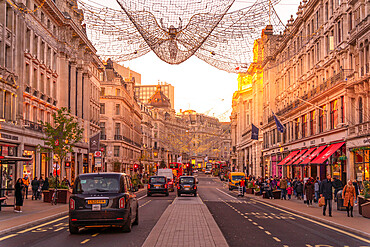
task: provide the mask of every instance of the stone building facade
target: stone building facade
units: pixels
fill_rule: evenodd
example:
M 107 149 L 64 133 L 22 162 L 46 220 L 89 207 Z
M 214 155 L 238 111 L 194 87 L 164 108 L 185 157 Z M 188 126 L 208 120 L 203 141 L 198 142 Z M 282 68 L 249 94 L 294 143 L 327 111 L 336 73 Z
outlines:
M 345 181 L 350 178 L 359 178 L 357 174 L 368 175 L 369 145 L 366 141 L 369 136 L 369 70 L 365 70 L 369 63 L 369 10 L 367 1 L 310 0 L 302 2 L 298 9 L 297 18 L 289 20 L 285 32 L 280 35 L 273 35 L 272 30 L 263 37 L 264 50 L 263 73 L 264 96 L 263 117 L 263 162 L 264 168 L 263 175 L 270 176 L 306 177 L 310 176 L 324 178 L 328 173 Z M 284 133 L 279 133 L 274 119 L 273 112 L 284 126 Z M 362 140 L 363 150 L 353 149 Z M 361 163 L 361 172 L 355 167 L 354 162 Z M 367 173 L 365 169 L 367 164 Z
M 101 142 L 105 147 L 105 170 L 112 172 L 120 172 L 133 173 L 134 164 L 140 165 L 142 139 L 141 121 L 142 121 L 141 109 L 134 96 L 134 80 L 125 81 L 121 75 L 116 71 L 115 67 L 120 66 L 109 59 L 105 66 L 104 79 L 101 83 L 100 98 L 100 118 Z
M 145 104 L 147 104 L 152 95 L 156 92 L 157 88 L 157 85 L 142 85 L 138 83 L 135 83 L 135 94 L 138 100 L 139 101 Z M 158 82 L 159 85 L 161 85 L 161 90 L 167 98 L 169 98 L 171 104 L 171 108 L 174 109 L 175 98 L 174 93 L 174 86 L 168 83 L 164 82 Z
M 3 120 L 1 128 L 2 135 L 1 142 L 11 147 L 13 155 L 31 157 L 32 161 L 11 163 L 3 167 L 9 173 L 14 173 L 14 177 L 21 176 L 26 173 L 33 177 L 47 176 L 58 167 L 61 175 L 73 180 L 76 175 L 91 169 L 89 162 L 88 142 L 90 137 L 99 131 L 99 87 L 102 64 L 96 55 L 96 51 L 88 39 L 81 22 L 83 18 L 81 11 L 68 1 L 46 1 L 18 0 L 16 1 L 0 1 L 0 58 L 1 84 L 3 89 L 0 94 L 0 113 Z M 52 153 L 38 153 L 37 144 L 43 145 L 43 132 L 39 121 L 52 122 L 52 113 L 61 107 L 67 107 L 77 118 L 84 130 L 83 141 L 74 148 L 74 153 L 69 157 L 70 168 L 60 167 L 52 159 L 49 163 L 45 157 L 51 157 Z M 4 153 L 9 153 L 9 148 L 4 148 Z

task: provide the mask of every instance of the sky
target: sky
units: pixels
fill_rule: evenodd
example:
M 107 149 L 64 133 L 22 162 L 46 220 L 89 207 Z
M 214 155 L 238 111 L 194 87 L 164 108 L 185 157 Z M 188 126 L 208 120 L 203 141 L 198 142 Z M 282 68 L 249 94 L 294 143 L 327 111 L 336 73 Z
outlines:
M 191 109 L 199 113 L 204 113 L 218 118 L 222 121 L 230 121 L 229 117 L 231 113 L 232 105 L 232 95 L 237 89 L 237 74 L 233 73 L 229 73 L 217 69 L 200 60 L 194 56 L 181 64 L 177 65 L 171 65 L 166 63 L 161 60 L 152 52 L 141 57 L 123 63 L 123 65 L 141 74 L 142 76 L 142 85 L 147 85 L 158 84 L 158 81 L 170 83 L 175 89 L 175 107 L 176 111 Z M 276 11 L 284 24 L 286 24 L 291 15 L 296 16 L 299 4 L 299 0 L 281 0 L 279 4 L 275 6 Z M 255 0 L 236 0 L 231 10 L 236 10 L 250 5 Z

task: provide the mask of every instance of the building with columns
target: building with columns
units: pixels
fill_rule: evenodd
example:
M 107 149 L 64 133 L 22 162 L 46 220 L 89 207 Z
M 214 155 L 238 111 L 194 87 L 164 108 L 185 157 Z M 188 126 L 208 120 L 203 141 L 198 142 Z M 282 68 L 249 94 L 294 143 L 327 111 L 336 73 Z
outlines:
M 252 124 L 258 128 L 262 128 L 263 96 L 263 81 L 262 64 L 263 58 L 262 39 L 260 39 L 255 41 L 253 49 L 254 53 L 253 63 L 248 67 L 248 72 L 239 74 L 238 77 L 238 91 L 234 92 L 232 103 L 233 110 L 231 115 L 232 131 L 232 136 L 235 136 L 235 143 L 233 143 L 236 157 L 235 161 L 236 169 L 244 172 L 248 175 L 262 175 L 261 163 L 262 147 L 262 133 L 260 130 L 257 139 L 252 139 Z
M 100 81 L 103 65 L 96 55 L 96 51 L 88 39 L 82 23 L 83 16 L 81 11 L 76 8 L 76 4 L 66 1 L 12 0 L 14 1 L 0 1 L 0 65 L 2 94 L 0 95 L 1 135 L 0 143 L 4 147 L 3 155 L 7 156 L 12 155 L 19 157 L 25 156 L 30 157 L 31 161 L 17 162 L 2 162 L 2 170 L 16 178 L 27 174 L 31 177 L 44 177 L 56 171 L 59 166 L 60 176 L 67 176 L 71 181 L 80 173 L 90 171 L 88 139 L 99 131 L 99 95 Z M 37 145 L 44 145 L 42 139 L 44 135 L 40 121 L 52 122 L 52 114 L 61 107 L 67 107 L 78 120 L 84 129 L 83 139 L 75 148 L 68 160 L 70 168 L 65 168 L 64 164 L 58 166 L 54 160 L 48 161 L 46 157 L 52 157 L 52 152 L 40 153 L 37 149 Z

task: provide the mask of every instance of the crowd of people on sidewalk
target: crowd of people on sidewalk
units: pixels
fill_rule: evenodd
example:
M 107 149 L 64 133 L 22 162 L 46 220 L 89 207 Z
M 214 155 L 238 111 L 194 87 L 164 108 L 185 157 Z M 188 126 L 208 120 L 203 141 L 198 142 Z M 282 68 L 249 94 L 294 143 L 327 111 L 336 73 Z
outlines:
M 291 200 L 293 195 L 298 200 L 303 200 L 305 204 L 309 207 L 315 203 L 319 203 L 319 206 L 323 206 L 323 214 L 325 217 L 327 208 L 329 216 L 332 217 L 332 201 L 336 202 L 339 198 L 343 200 L 343 206 L 347 208 L 347 217 L 353 217 L 353 208 L 357 201 L 357 198 L 360 193 L 360 184 L 356 181 L 348 180 L 345 186 L 337 177 L 333 178 L 328 174 L 326 178 L 321 181 L 319 177 L 315 178 L 311 177 L 302 179 L 294 178 L 294 179 L 283 177 L 282 178 L 274 177 L 266 178 L 250 176 L 245 179 L 242 179 L 240 183 L 242 194 L 239 195 L 244 195 L 245 187 L 250 184 L 259 191 L 259 195 L 265 195 L 265 198 L 274 199 L 273 191 L 280 191 L 280 196 L 281 200 Z

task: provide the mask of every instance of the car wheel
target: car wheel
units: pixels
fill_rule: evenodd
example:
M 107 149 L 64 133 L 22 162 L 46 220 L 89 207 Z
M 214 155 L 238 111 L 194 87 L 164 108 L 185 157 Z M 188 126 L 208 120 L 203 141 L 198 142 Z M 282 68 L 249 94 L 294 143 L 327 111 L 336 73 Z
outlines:
M 128 215 L 126 223 L 123 225 L 122 230 L 124 232 L 131 232 L 132 224 L 131 220 L 132 214 L 131 216 L 131 211 L 130 209 L 129 215 Z
M 136 214 L 135 221 L 134 220 L 133 225 L 138 225 L 139 221 L 139 213 L 138 206 L 136 210 Z
M 75 226 L 71 225 L 71 223 L 69 223 L 69 230 L 70 234 L 78 234 L 79 232 L 79 228 Z

